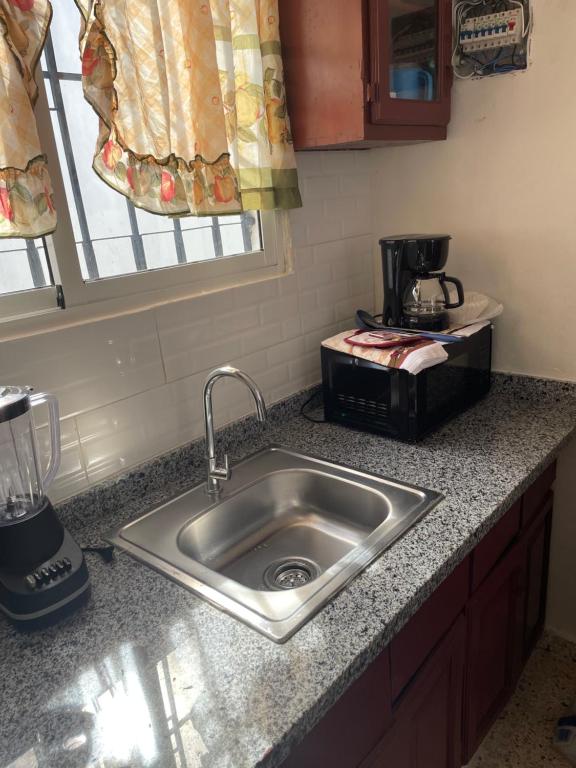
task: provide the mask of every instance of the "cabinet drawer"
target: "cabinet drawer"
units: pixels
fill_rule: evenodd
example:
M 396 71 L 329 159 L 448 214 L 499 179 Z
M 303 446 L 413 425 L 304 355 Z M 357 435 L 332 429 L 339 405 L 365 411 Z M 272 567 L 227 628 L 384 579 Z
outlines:
M 525 528 L 534 517 L 545 502 L 549 491 L 555 479 L 556 473 L 556 462 L 553 462 L 537 479 L 524 494 L 522 508 L 522 524 Z
M 454 622 L 466 603 L 469 592 L 470 559 L 468 556 L 445 580 L 430 597 L 390 644 L 391 682 L 392 699 L 396 700 L 429 655 Z
M 472 592 L 478 587 L 490 572 L 518 534 L 520 530 L 522 501 L 518 500 L 505 514 L 502 518 L 482 540 L 475 549 L 472 556 Z

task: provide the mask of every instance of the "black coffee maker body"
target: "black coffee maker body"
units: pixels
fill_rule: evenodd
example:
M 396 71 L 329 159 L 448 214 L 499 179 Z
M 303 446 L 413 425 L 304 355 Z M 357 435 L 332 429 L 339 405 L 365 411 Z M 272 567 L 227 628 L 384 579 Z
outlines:
M 448 276 L 442 271 L 447 261 L 451 237 L 447 235 L 402 235 L 385 237 L 379 241 L 381 246 L 384 287 L 383 324 L 389 327 L 401 327 L 431 331 L 442 331 L 449 327 L 449 318 L 447 310 L 459 307 L 464 303 L 464 294 L 462 284 L 458 279 Z M 447 285 L 452 283 L 457 293 L 457 300 L 452 300 Z

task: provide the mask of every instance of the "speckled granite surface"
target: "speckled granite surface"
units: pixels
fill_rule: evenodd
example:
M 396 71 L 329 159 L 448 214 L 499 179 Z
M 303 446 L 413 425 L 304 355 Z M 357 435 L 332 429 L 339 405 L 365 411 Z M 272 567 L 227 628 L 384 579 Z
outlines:
M 498 376 L 488 398 L 421 443 L 413 446 L 331 425 L 314 425 L 298 416 L 299 398 L 275 410 L 270 423 L 261 428 L 252 420 L 229 430 L 227 448 L 234 460 L 273 442 L 444 492 L 447 499 L 388 550 L 287 643 L 278 646 L 122 553 L 111 566 L 92 555 L 87 556 L 93 582 L 93 599 L 86 609 L 58 627 L 25 637 L 0 621 L 0 768 L 155 767 L 246 768 L 278 766 L 289 750 L 316 722 L 446 576 L 558 452 L 576 427 L 576 385 Z M 81 544 L 96 544 L 104 532 L 202 477 L 201 446 L 194 446 L 153 464 L 150 468 L 65 505 L 61 514 Z

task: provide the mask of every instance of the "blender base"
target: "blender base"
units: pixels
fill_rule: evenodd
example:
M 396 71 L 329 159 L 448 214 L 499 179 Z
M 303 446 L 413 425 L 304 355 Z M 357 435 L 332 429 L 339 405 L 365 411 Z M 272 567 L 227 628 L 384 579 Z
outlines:
M 50 503 L 46 498 L 38 517 L 53 521 L 58 530 L 55 548 L 45 549 L 41 558 L 31 562 L 24 553 L 29 553 L 29 548 L 23 548 L 21 559 L 12 549 L 10 561 L 0 560 L 0 611 L 21 629 L 36 629 L 54 624 L 86 603 L 90 595 L 89 575 L 82 551 L 67 529 L 58 520 Z M 13 527 L 21 526 L 22 544 L 28 539 L 25 529 L 27 522 L 30 526 L 29 534 L 37 533 L 38 525 L 43 525 L 41 521 L 32 518 Z

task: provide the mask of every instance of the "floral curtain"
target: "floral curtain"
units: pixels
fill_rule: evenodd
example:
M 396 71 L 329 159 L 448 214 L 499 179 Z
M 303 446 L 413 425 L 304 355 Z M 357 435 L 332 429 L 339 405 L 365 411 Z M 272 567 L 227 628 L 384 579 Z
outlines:
M 154 213 L 169 215 L 215 215 L 254 209 L 293 208 L 301 205 L 293 147 L 287 113 L 279 37 L 278 0 L 76 0 L 84 19 L 81 35 L 82 70 L 85 97 L 100 116 L 100 129 L 93 166 L 103 180 L 140 207 Z
M 0 237 L 37 237 L 53 231 L 56 225 L 56 214 L 53 202 L 51 183 L 46 164 L 46 157 L 42 154 L 33 109 L 37 96 L 37 88 L 33 75 L 50 23 L 52 10 L 49 0 L 0 0 L 0 106 L 2 117 L 0 128 Z

